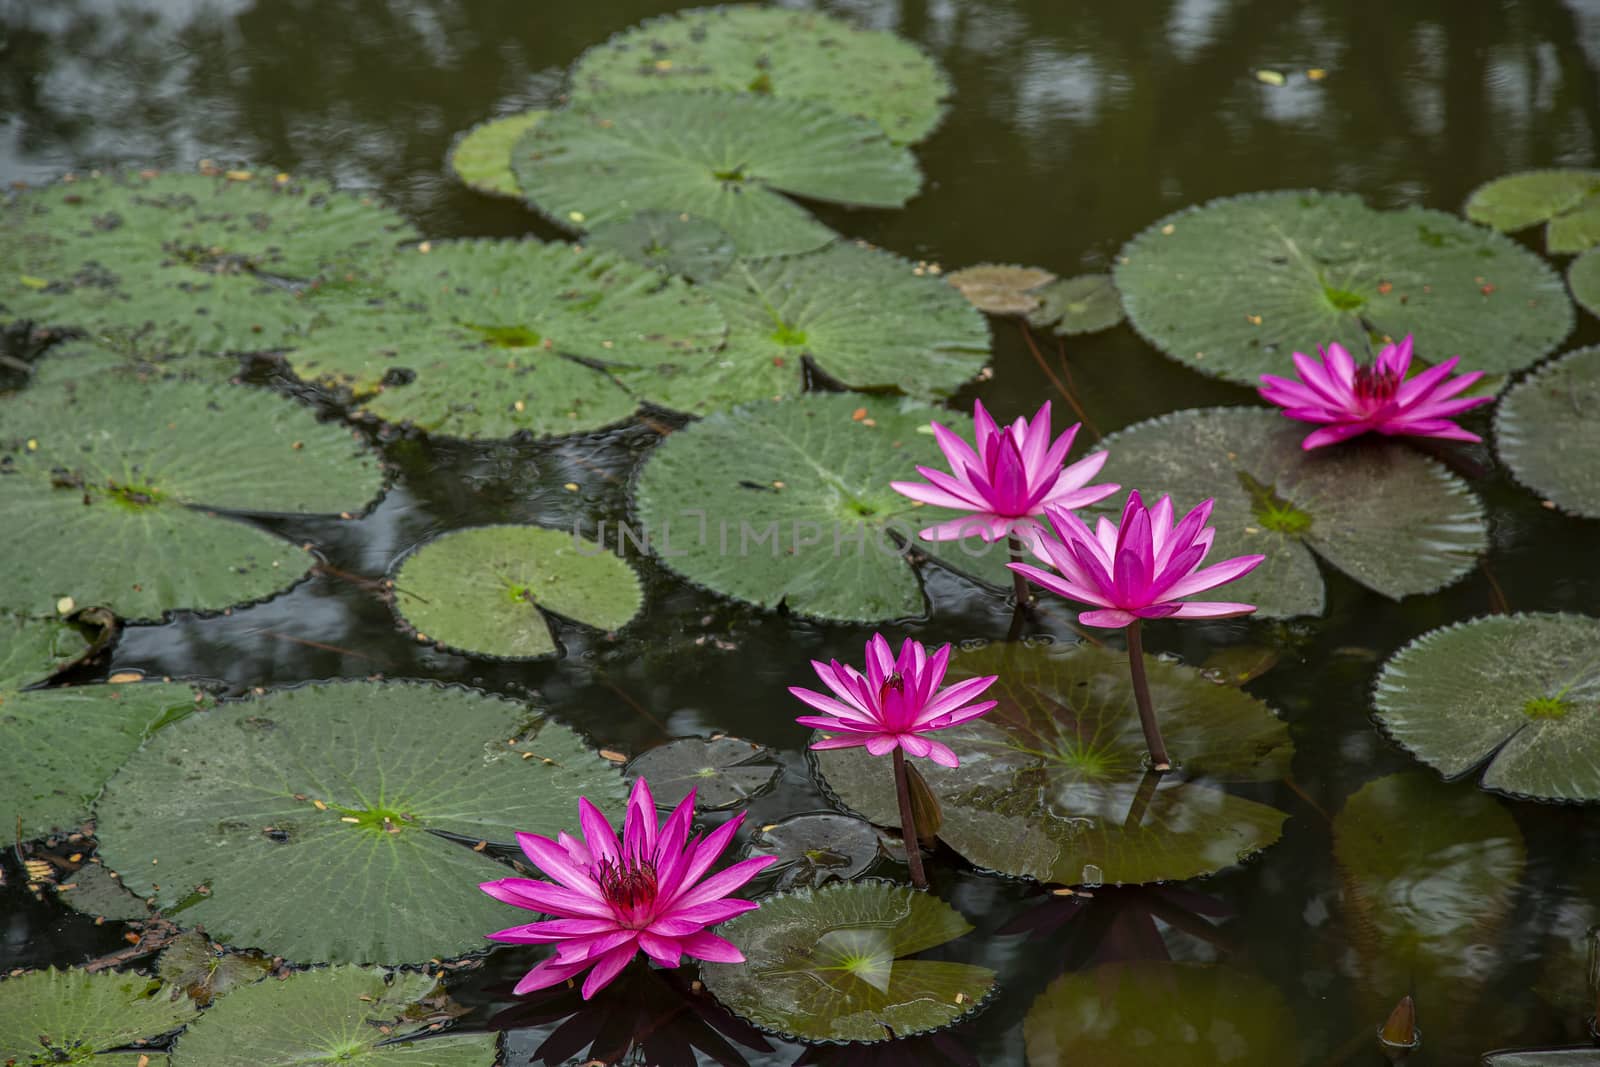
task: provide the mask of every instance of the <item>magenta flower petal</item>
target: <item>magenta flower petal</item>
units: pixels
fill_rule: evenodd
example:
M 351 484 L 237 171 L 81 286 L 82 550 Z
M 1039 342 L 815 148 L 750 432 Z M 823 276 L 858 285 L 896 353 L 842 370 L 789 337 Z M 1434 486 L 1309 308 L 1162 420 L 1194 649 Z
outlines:
M 1252 613 L 1256 610 L 1255 605 L 1235 602 L 1218 602 L 1188 601 L 1178 605 L 1172 617 L 1177 618 L 1221 618 L 1238 616 Z
M 594 961 L 592 968 L 582 987 L 582 997 L 587 1000 L 617 977 L 637 952 L 637 946 L 629 944 L 612 950 Z
M 557 962 L 553 957 L 543 961 L 525 974 L 514 988 L 514 994 L 521 995 L 560 984 L 580 972 L 589 965 L 587 961 L 565 964 Z
M 745 958 L 737 947 L 725 939 L 713 934 L 703 931 L 680 940 L 684 953 L 698 959 L 710 962 L 727 963 L 735 963 L 744 962 Z

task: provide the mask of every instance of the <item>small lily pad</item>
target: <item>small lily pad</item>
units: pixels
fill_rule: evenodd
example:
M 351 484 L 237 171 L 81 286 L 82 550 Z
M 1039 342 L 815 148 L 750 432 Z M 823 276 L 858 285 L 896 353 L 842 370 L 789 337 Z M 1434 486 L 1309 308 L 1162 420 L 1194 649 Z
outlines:
M 1498 454 L 1519 481 L 1566 511 L 1590 518 L 1600 518 L 1600 345 L 1574 351 L 1536 370 L 1509 391 L 1497 408 L 1495 426 Z
M 970 964 L 907 958 L 965 935 L 973 927 L 943 900 L 911 889 L 882 882 L 836 884 L 764 897 L 760 908 L 725 923 L 718 931 L 742 949 L 744 964 L 703 964 L 701 971 L 707 989 L 732 1011 L 765 1030 L 804 1040 L 874 1042 L 909 1036 L 948 1026 L 976 1009 L 994 987 L 994 971 Z
M 945 274 L 946 282 L 957 289 L 975 307 L 988 314 L 1008 315 L 1032 312 L 1040 306 L 1039 289 L 1057 280 L 1053 273 L 1039 268 L 993 264 L 982 264 Z
M 651 19 L 585 52 L 574 66 L 571 82 L 575 96 L 715 89 L 813 101 L 845 114 L 859 115 L 874 122 L 899 144 L 924 139 L 939 124 L 952 85 L 934 61 L 911 43 L 886 31 L 866 29 L 815 10 L 794 10 L 750 4 L 693 9 Z
M 1140 490 L 1149 502 L 1169 492 L 1180 514 L 1209 497 L 1216 501 L 1210 522 L 1218 532 L 1209 556 L 1219 559 L 1258 552 L 1268 557 L 1254 572 L 1226 586 L 1227 599 L 1256 604 L 1258 615 L 1272 617 L 1322 613 L 1325 589 L 1315 559 L 1319 557 L 1363 585 L 1391 599 L 1435 591 L 1469 573 L 1488 544 L 1483 506 L 1466 485 L 1439 463 L 1396 441 L 1364 439 L 1335 449 L 1302 450 L 1305 426 L 1258 407 L 1182 411 L 1143 422 L 1105 438 L 1103 446 L 1111 453 L 1102 477 Z
M 1414 336 L 1418 355 L 1433 364 L 1459 354 L 1464 368 L 1500 374 L 1532 365 L 1555 348 L 1573 327 L 1574 313 L 1559 278 L 1548 265 L 1508 237 L 1444 213 L 1417 208 L 1376 212 L 1352 195 L 1303 191 L 1252 194 L 1215 201 L 1162 218 L 1123 247 L 1114 276 L 1132 325 L 1163 352 L 1201 372 L 1254 386 L 1262 373 L 1293 374 L 1292 353 L 1339 341 L 1357 355 L 1368 350 L 1369 338 Z
M 502 525 L 457 530 L 424 543 L 403 559 L 395 574 L 395 609 L 405 623 L 440 644 L 474 654 L 520 659 L 551 655 L 559 650 L 546 611 L 602 630 L 618 630 L 635 616 L 643 603 L 639 579 L 628 564 L 600 546 L 563 531 L 527 526 Z
M 299 578 L 314 561 L 309 552 L 246 522 L 216 515 L 219 509 L 273 513 L 359 512 L 377 493 L 384 479 L 380 461 L 345 428 L 318 421 L 309 409 L 265 390 L 177 381 L 138 382 L 98 379 L 72 387 L 33 388 L 0 404 L 0 492 L 0 536 L 14 559 L 0 593 L 0 606 L 38 616 L 52 616 L 64 597 L 81 606 L 105 606 L 126 619 L 153 619 L 176 609 L 211 611 L 278 593 Z
M 590 249 L 611 252 L 645 266 L 703 283 L 713 281 L 722 275 L 734 261 L 737 251 L 731 238 L 715 223 L 686 214 L 663 211 L 647 211 L 630 217 L 596 226 L 584 237 L 584 245 Z
M 56 884 L 57 898 L 75 911 L 107 921 L 140 921 L 152 918 L 154 913 L 148 903 L 128 891 L 121 883 L 120 878 L 102 864 L 94 861 L 84 863 L 77 871 Z
M 513 169 L 530 203 L 558 225 L 579 231 L 650 209 L 679 212 L 710 220 L 729 234 L 742 255 L 758 257 L 807 252 L 830 242 L 837 236 L 783 194 L 847 205 L 887 208 L 902 207 L 921 187 L 921 174 L 910 152 L 888 141 L 876 126 L 804 100 L 712 92 L 693 92 L 583 99 L 553 114 L 524 135 L 513 153 Z
M 499 904 L 466 887 L 505 874 L 505 866 L 432 830 L 477 840 L 510 841 L 519 829 L 549 835 L 570 827 L 579 795 L 615 811 L 624 797 L 621 776 L 571 732 L 522 704 L 469 691 L 416 683 L 342 682 L 280 691 L 229 705 L 162 731 L 119 770 L 96 807 L 102 859 L 121 873 L 128 888 L 229 946 L 258 948 L 297 962 L 417 962 L 481 948 L 484 933 L 504 925 Z
M 132 972 L 64 970 L 52 969 L 10 977 L 0 982 L 0 1063 L 35 1064 L 90 1063 L 132 1067 L 137 1055 L 111 1058 L 96 1054 L 151 1041 L 184 1025 L 197 1013 L 193 1002 L 180 995 L 174 999 L 160 982 Z M 164 1065 L 165 1056 L 151 1055 L 153 1067 Z
M 1122 299 L 1110 275 L 1088 274 L 1058 280 L 1038 290 L 1035 294 L 1040 300 L 1040 307 L 1028 315 L 1029 322 L 1037 326 L 1053 326 L 1056 334 L 1072 335 L 1096 332 L 1113 327 L 1124 319 Z
M 1595 249 L 1576 258 L 1569 268 L 1567 279 L 1571 293 L 1576 302 L 1591 314 L 1600 317 L 1600 249 Z
M 949 681 L 990 674 L 1000 677 L 987 694 L 1000 705 L 979 719 L 941 732 L 941 738 L 958 753 L 961 765 L 953 770 L 924 761 L 919 769 L 944 808 L 939 838 L 981 868 L 1052 883 L 1120 885 L 1191 878 L 1229 867 L 1278 840 L 1286 813 L 1224 791 L 1224 784 L 1275 781 L 1287 773 L 1292 751 L 1287 728 L 1265 705 L 1235 688 L 1215 684 L 1194 669 L 1156 658 L 1146 662 L 1153 702 L 1178 770 L 1163 776 L 1147 772 L 1148 761 L 1124 654 L 1084 644 L 1060 652 L 1046 648 L 999 645 L 951 657 Z M 879 825 L 898 825 L 898 808 L 887 762 L 852 748 L 812 752 L 828 787 L 843 803 Z
M 448 153 L 448 165 L 457 178 L 470 187 L 483 193 L 520 199 L 522 192 L 511 169 L 511 152 L 516 141 L 549 113 L 545 109 L 531 109 L 479 123 L 458 137 Z
M 769 790 L 781 773 L 781 767 L 769 761 L 770 751 L 754 743 L 733 737 L 719 737 L 710 739 L 687 738 L 671 741 L 639 754 L 626 767 L 628 777 L 648 780 L 659 807 L 675 807 L 692 789 L 696 790 L 696 811 L 719 811 L 734 808 Z
M 491 1067 L 496 1061 L 497 1034 L 491 1032 L 428 1034 L 430 1001 L 436 994 L 437 980 L 422 973 L 396 973 L 348 966 L 294 973 L 285 980 L 262 982 L 236 990 L 201 1015 L 180 1037 L 172 1052 L 171 1067 L 294 1067 L 316 1063 L 365 1064 L 380 1067 Z
M 884 853 L 882 838 L 871 824 L 861 819 L 833 813 L 815 813 L 794 816 L 758 829 L 753 833 L 745 850 L 745 857 L 774 856 L 779 860 L 768 873 L 775 876 L 775 888 L 781 890 L 820 886 L 829 881 L 851 881 L 867 871 Z
M 1600 186 L 1600 171 L 1575 169 L 1520 172 L 1490 181 L 1473 192 L 1465 205 L 1465 214 L 1471 219 L 1505 232 L 1513 232 L 1546 221 L 1546 249 L 1551 254 L 1582 252 L 1600 242 Z
M 82 656 L 89 646 L 81 632 L 67 623 L 49 619 L 33 619 L 21 616 L 0 615 L 0 691 L 16 689 L 42 680 L 58 668 Z
M 240 954 L 216 950 L 204 934 L 192 930 L 179 935 L 162 953 L 156 971 L 158 978 L 186 994 L 198 1007 L 205 1008 L 215 999 L 234 989 L 259 981 L 273 971 L 272 960 L 257 954 Z
M 1519 614 L 1485 617 L 1428 632 L 1394 655 L 1379 674 L 1375 690 L 1378 721 L 1398 742 L 1449 779 L 1461 776 L 1488 762 L 1481 779 L 1483 787 L 1519 796 L 1571 801 L 1600 801 L 1600 620 L 1571 614 Z

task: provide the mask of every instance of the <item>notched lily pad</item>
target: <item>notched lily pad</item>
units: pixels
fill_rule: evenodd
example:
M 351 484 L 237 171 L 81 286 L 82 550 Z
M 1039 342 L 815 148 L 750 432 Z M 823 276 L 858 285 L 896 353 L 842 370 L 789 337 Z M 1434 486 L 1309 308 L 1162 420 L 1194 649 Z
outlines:
M 1543 261 L 1504 235 L 1440 212 L 1414 208 L 1380 213 L 1368 208 L 1355 195 L 1302 191 L 1252 194 L 1213 201 L 1163 218 L 1123 246 L 1114 275 L 1132 325 L 1161 351 L 1203 373 L 1255 386 L 1261 373 L 1293 374 L 1292 353 L 1339 341 L 1359 357 L 1373 338 L 1414 336 L 1418 355 L 1433 364 L 1460 354 L 1463 368 L 1503 373 L 1529 366 L 1554 349 L 1573 327 L 1574 313 L 1558 276 Z
M 175 1000 L 159 981 L 131 972 L 64 970 L 51 969 L 9 977 L 0 982 L 0 1063 L 37 1064 L 64 1063 L 108 1063 L 133 1067 L 137 1054 L 112 1059 L 96 1054 L 153 1041 L 192 1020 L 197 1008 L 181 994 Z M 151 1064 L 160 1067 L 166 1058 L 152 1053 Z
M 1057 280 L 1053 273 L 1039 268 L 994 264 L 982 264 L 950 272 L 944 279 L 979 310 L 990 314 L 1007 315 L 1034 312 L 1040 305 L 1039 289 Z
M 1581 252 L 1600 242 L 1600 170 L 1559 169 L 1521 172 L 1490 181 L 1473 192 L 1465 205 L 1465 214 L 1471 219 L 1505 232 L 1513 232 L 1546 221 L 1546 250 L 1552 254 Z
M 75 911 L 106 921 L 140 921 L 153 918 L 154 912 L 147 902 L 128 891 L 122 884 L 119 876 L 97 861 L 85 862 L 77 871 L 55 884 L 57 898 Z
M 687 738 L 670 741 L 638 755 L 627 765 L 626 774 L 631 778 L 643 778 L 649 782 L 659 807 L 672 808 L 694 788 L 697 811 L 721 811 L 739 806 L 770 789 L 781 773 L 781 767 L 769 761 L 771 752 L 756 743 L 733 737 L 717 737 L 708 739 Z
M 986 694 L 1000 704 L 981 718 L 942 732 L 942 739 L 960 755 L 960 767 L 951 770 L 923 760 L 920 771 L 944 808 L 939 837 L 978 867 L 1052 883 L 1117 885 L 1192 878 L 1230 867 L 1278 840 L 1286 813 L 1225 791 L 1226 784 L 1271 781 L 1286 775 L 1293 750 L 1286 727 L 1267 706 L 1235 688 L 1215 684 L 1192 668 L 1153 658 L 1147 664 L 1152 696 L 1177 771 L 1164 775 L 1147 774 L 1147 755 L 1123 654 L 1083 644 L 1066 650 L 998 645 L 952 657 L 949 680 L 994 674 L 1000 678 Z M 842 802 L 877 824 L 896 825 L 898 807 L 885 762 L 854 748 L 812 752 L 828 787 Z
M 511 152 L 516 141 L 549 113 L 545 109 L 531 109 L 482 122 L 461 134 L 450 148 L 447 161 L 451 170 L 460 181 L 479 192 L 520 199 L 522 192 L 511 169 Z
M 1325 589 L 1314 559 L 1318 557 L 1370 589 L 1393 599 L 1437 590 L 1469 573 L 1488 544 L 1483 505 L 1462 481 L 1437 462 L 1396 441 L 1363 439 L 1334 449 L 1302 450 L 1305 426 L 1258 407 L 1184 411 L 1152 419 L 1109 436 L 1102 445 L 1111 454 L 1102 475 L 1108 480 L 1139 488 L 1149 503 L 1169 492 L 1180 515 L 1206 498 L 1216 500 L 1210 523 L 1218 530 L 1210 555 L 1218 559 L 1256 552 L 1268 557 L 1254 572 L 1226 586 L 1227 599 L 1257 604 L 1257 614 L 1271 618 L 1322 613 Z
M 1495 429 L 1499 456 L 1519 481 L 1564 510 L 1590 518 L 1600 518 L 1600 346 L 1580 349 L 1542 367 L 1514 386 L 1501 401 L 1496 412 Z
M 865 873 L 885 852 L 878 830 L 865 820 L 833 813 L 813 813 L 794 816 L 759 828 L 752 834 L 744 853 L 746 857 L 775 856 L 779 860 L 769 871 L 775 878 L 775 888 L 781 890 L 818 886 L 833 880 L 848 882 Z
M 272 960 L 257 954 L 239 954 L 216 949 L 204 934 L 189 930 L 177 937 L 162 953 L 156 969 L 157 976 L 189 998 L 200 1008 L 206 1008 L 217 998 L 235 989 L 263 979 L 273 970 Z
M 1519 614 L 1485 617 L 1428 632 L 1394 655 L 1379 674 L 1374 694 L 1378 720 L 1394 739 L 1448 778 L 1460 777 L 1487 763 L 1481 781 L 1484 788 L 1547 800 L 1600 801 L 1600 620 L 1571 614 Z
M 734 261 L 737 251 L 731 238 L 715 223 L 680 212 L 645 211 L 631 217 L 595 226 L 582 241 L 587 248 L 614 253 L 639 264 L 701 283 L 713 281 L 722 275 Z
M 0 614 L 0 691 L 18 689 L 42 680 L 58 669 L 83 655 L 90 646 L 78 628 L 62 621 Z
M 511 841 L 518 829 L 552 835 L 569 827 L 580 794 L 613 811 L 624 797 L 621 777 L 574 733 L 521 704 L 469 691 L 416 683 L 342 682 L 280 691 L 229 705 L 163 731 L 122 767 L 96 806 L 102 860 L 122 873 L 128 888 L 232 947 L 261 949 L 296 962 L 416 962 L 481 948 L 484 933 L 505 924 L 499 905 L 470 887 L 506 873 L 505 866 L 433 830 L 475 840 Z
M 547 612 L 602 630 L 616 630 L 627 624 L 643 605 L 639 580 L 629 565 L 601 546 L 573 536 L 572 532 L 503 524 L 448 532 L 418 547 L 401 561 L 395 575 L 395 609 L 404 623 L 442 645 L 475 654 L 521 659 L 552 655 L 559 651 Z
M 1122 299 L 1110 275 L 1088 274 L 1058 280 L 1036 291 L 1041 306 L 1028 314 L 1029 322 L 1037 326 L 1052 326 L 1057 334 L 1072 335 L 1096 332 L 1112 327 L 1124 319 Z
M 965 935 L 973 927 L 948 904 L 933 896 L 881 881 L 802 889 L 763 898 L 761 908 L 725 923 L 718 932 L 739 946 L 747 960 L 740 964 L 705 964 L 700 971 L 707 988 L 728 1008 L 761 1028 L 803 1040 L 873 1042 L 914 1035 L 950 1025 L 975 1010 L 994 987 L 995 973 L 987 968 L 960 963 L 909 958 Z

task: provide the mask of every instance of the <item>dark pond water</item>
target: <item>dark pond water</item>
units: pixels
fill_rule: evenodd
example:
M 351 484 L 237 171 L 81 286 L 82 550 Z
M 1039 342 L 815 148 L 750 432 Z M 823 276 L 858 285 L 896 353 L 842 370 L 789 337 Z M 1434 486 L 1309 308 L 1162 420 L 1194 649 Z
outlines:
M 912 38 L 941 60 L 957 86 L 949 119 L 917 152 L 929 183 L 903 211 L 823 211 L 830 225 L 907 256 L 952 266 L 987 260 L 1041 264 L 1063 275 L 1105 269 L 1125 239 L 1168 211 L 1217 196 L 1259 189 L 1315 187 L 1352 191 L 1383 207 L 1417 204 L 1455 211 L 1476 184 L 1520 167 L 1596 164 L 1600 146 L 1600 4 L 1555 1 L 1373 3 L 1341 0 L 848 0 L 825 8 Z M 1600 811 L 1500 800 L 1526 840 L 1528 867 L 1460 974 L 1412 974 L 1392 988 L 1368 988 L 1361 961 L 1372 930 L 1342 902 L 1329 819 L 1364 782 L 1413 765 L 1369 720 L 1371 682 L 1381 661 L 1410 638 L 1449 621 L 1504 610 L 1593 610 L 1600 603 L 1599 526 L 1545 510 L 1478 449 L 1464 452 L 1492 518 L 1492 549 L 1474 574 L 1441 593 L 1394 604 L 1325 569 L 1330 608 L 1324 618 L 1151 629 L 1151 646 L 1195 664 L 1240 645 L 1277 661 L 1249 687 L 1288 719 L 1296 748 L 1292 777 L 1258 795 L 1292 814 L 1282 841 L 1244 866 L 1188 885 L 1164 905 L 1140 891 L 1106 891 L 1069 906 L 1026 884 L 977 875 L 947 851 L 932 861 L 934 888 L 978 926 L 951 954 L 998 969 L 1003 993 L 939 1044 L 890 1049 L 883 1062 L 1024 1063 L 1022 1019 L 1039 991 L 1063 970 L 1118 957 L 1225 960 L 1281 991 L 1298 1027 L 1281 1049 L 1252 1049 L 1240 1063 L 1378 1064 L 1372 1032 L 1399 995 L 1415 992 L 1426 1043 L 1415 1063 L 1456 1064 L 1490 1048 L 1577 1041 L 1586 1035 L 1582 1013 L 1556 1009 L 1550 988 L 1581 986 L 1579 938 L 1600 916 Z M 470 0 L 0 0 L 0 180 L 43 181 L 66 169 L 127 161 L 182 168 L 202 159 L 253 161 L 382 193 L 432 236 L 554 234 L 520 206 L 475 195 L 446 176 L 443 158 L 455 133 L 488 116 L 557 101 L 566 67 L 586 46 L 674 4 L 629 0 L 560 4 Z M 829 807 L 811 774 L 785 685 L 806 683 L 809 656 L 855 657 L 870 629 L 808 623 L 740 607 L 693 589 L 645 559 L 646 613 L 613 640 L 571 628 L 556 662 L 502 665 L 425 649 L 401 634 L 373 585 L 407 549 L 444 530 L 501 521 L 584 528 L 626 517 L 630 474 L 659 436 L 638 426 L 550 445 L 387 442 L 395 481 L 373 513 L 356 522 L 282 522 L 285 534 L 318 545 L 328 564 L 289 594 L 230 615 L 127 628 L 102 669 L 221 679 L 239 688 L 378 674 L 464 683 L 536 699 L 604 747 L 632 754 L 670 737 L 725 731 L 772 746 L 785 767 L 778 787 L 751 805 L 753 824 Z M 1204 379 L 1164 359 L 1124 326 L 1066 346 L 1074 393 L 1099 433 L 1177 408 L 1253 402 L 1250 391 Z M 79 964 L 123 945 L 120 931 L 33 901 L 12 882 L 0 900 L 0 965 Z M 502 1017 L 527 956 L 504 950 L 456 983 L 467 1027 L 513 1024 L 507 1062 L 526 1062 L 576 1000 Z M 995 597 L 951 577 L 933 577 L 931 614 L 902 628 L 926 641 L 1000 639 L 1010 618 Z M 995 320 L 993 375 L 975 393 L 1003 413 L 1031 409 L 1055 391 L 1009 320 Z M 746 1034 L 731 1047 L 748 1063 L 795 1063 L 800 1046 Z M 1417 882 L 1417 896 L 1478 893 L 1461 871 L 1445 868 Z M 1325 79 L 1268 86 L 1253 73 L 1326 69 Z M 663 999 L 661 1030 L 699 1026 Z M 612 1002 L 596 1032 L 637 1025 Z M 1600 326 L 1585 316 L 1569 346 L 1600 341 Z M 1161 1063 L 1153 1049 L 1124 1062 Z

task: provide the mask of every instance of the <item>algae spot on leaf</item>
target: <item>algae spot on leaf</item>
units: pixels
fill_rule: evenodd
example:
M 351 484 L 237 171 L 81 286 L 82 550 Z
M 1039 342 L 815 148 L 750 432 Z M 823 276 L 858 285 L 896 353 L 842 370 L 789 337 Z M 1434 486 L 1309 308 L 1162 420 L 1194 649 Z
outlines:
M 1600 347 L 1588 347 L 1568 354 L 1536 370 L 1509 391 L 1498 406 L 1495 419 L 1497 453 L 1518 480 L 1565 511 L 1591 518 L 1600 518 Z
M 692 789 L 696 791 L 696 811 L 720 811 L 737 807 L 768 791 L 781 773 L 781 767 L 770 761 L 770 751 L 744 739 L 723 736 L 708 739 L 688 738 L 673 740 L 639 754 L 627 766 L 625 772 L 629 778 L 648 780 L 658 806 L 664 808 L 675 807 Z

